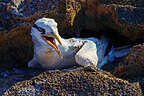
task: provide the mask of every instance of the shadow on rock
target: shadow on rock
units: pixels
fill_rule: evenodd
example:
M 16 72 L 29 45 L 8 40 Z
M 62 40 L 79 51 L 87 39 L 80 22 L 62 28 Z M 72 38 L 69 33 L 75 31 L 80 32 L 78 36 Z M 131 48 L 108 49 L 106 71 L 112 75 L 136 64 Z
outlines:
M 21 82 L 27 80 L 29 80 L 34 77 L 40 74 L 41 73 L 45 71 L 43 70 L 36 69 L 32 69 L 28 68 L 30 69 L 26 68 L 28 69 L 24 69 L 12 68 L 14 69 L 10 70 L 5 69 L 1 70 L 0 75 L 0 95 L 1 95 L 8 89 L 12 86 L 16 84 L 17 82 Z

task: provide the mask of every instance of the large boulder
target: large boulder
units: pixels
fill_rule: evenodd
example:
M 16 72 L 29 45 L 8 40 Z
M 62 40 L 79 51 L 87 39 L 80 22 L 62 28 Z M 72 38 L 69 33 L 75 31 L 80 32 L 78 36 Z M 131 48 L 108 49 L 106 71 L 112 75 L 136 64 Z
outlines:
M 129 53 L 124 59 L 120 61 L 120 64 L 119 62 L 117 68 L 116 66 L 112 73 L 115 76 L 129 81 L 130 82 L 139 82 L 141 86 L 142 90 L 143 93 L 144 91 L 144 44 L 138 44 L 140 45 L 136 45 L 132 47 Z M 114 62 L 113 64 L 115 65 Z
M 95 31 L 96 34 L 100 33 L 103 34 L 112 35 L 113 39 L 117 34 L 119 38 L 121 36 L 122 36 L 132 41 L 143 40 L 144 32 L 143 28 L 144 26 L 144 15 L 143 11 L 144 11 L 143 7 L 135 7 L 131 5 L 127 5 L 109 4 L 105 3 L 101 0 L 76 0 L 81 2 L 82 8 L 84 8 L 85 12 L 85 25 L 86 29 L 89 29 Z M 121 38 L 118 39 L 121 40 Z
M 144 68 L 144 44 L 141 44 L 133 46 L 128 54 L 124 59 L 124 60 L 120 62 L 118 68 L 117 66 L 113 72 L 114 75 L 119 77 L 126 78 L 135 77 L 142 76 L 143 78 Z
M 33 46 L 30 34 L 31 29 L 31 25 L 33 25 L 29 23 L 25 23 L 11 30 L 7 33 L 4 32 L 0 33 L 0 62 L 1 62 L 0 64 L 1 68 L 3 66 L 4 68 L 4 66 L 8 68 L 23 66 L 24 67 L 25 65 L 25 67 L 27 66 L 27 62 L 32 58 L 33 52 L 32 47 L 33 49 Z
M 128 82 L 124 80 L 113 77 L 110 73 L 102 71 L 98 69 L 92 67 L 89 67 L 85 68 L 80 68 L 72 70 L 61 70 L 49 71 L 41 73 L 37 76 L 34 77 L 29 80 L 22 81 L 15 84 L 10 87 L 3 95 L 4 96 L 26 95 L 30 96 L 37 95 L 45 96 L 54 95 L 80 95 L 84 96 L 91 95 L 95 96 L 100 95 L 98 96 L 111 95 L 109 96 L 114 95 L 120 96 L 121 95 L 125 95 L 142 96 L 141 90 L 139 86 L 139 84 L 133 84 Z

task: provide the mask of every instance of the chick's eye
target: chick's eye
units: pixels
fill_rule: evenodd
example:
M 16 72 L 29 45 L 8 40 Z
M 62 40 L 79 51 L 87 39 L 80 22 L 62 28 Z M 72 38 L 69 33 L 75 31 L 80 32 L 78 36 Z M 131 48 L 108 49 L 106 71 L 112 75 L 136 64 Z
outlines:
M 45 29 L 44 29 L 40 27 L 39 28 L 38 30 L 43 33 L 40 34 L 45 34 Z
M 45 34 L 45 29 L 40 27 L 35 24 L 32 26 L 35 28 L 40 32 L 42 33 L 40 34 Z

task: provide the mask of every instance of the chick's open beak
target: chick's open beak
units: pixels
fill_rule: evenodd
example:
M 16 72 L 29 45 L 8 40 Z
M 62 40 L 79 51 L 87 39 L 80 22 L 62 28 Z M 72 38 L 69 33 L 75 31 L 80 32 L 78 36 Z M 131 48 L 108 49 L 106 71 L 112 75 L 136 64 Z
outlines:
M 63 58 L 63 57 L 58 47 L 59 46 L 57 46 L 55 41 L 57 40 L 60 45 L 62 45 L 62 43 L 60 39 L 60 36 L 56 34 L 57 33 L 53 31 L 54 35 L 54 37 L 44 36 L 41 37 L 48 43 L 48 44 L 54 48 L 55 48 L 56 51 L 61 59 Z
M 52 41 L 47 40 L 47 42 L 50 46 L 54 47 L 60 58 L 62 59 L 63 57 L 60 51 L 54 41 L 54 43 L 50 42 Z
M 60 39 L 60 38 L 59 34 L 58 36 L 56 32 L 52 30 L 54 35 L 54 39 L 53 37 L 43 36 L 43 38 L 48 44 L 54 48 L 55 48 L 56 51 L 61 59 L 63 58 L 59 49 L 57 45 L 56 44 L 55 40 L 57 40 L 60 45 L 62 45 L 62 43 Z

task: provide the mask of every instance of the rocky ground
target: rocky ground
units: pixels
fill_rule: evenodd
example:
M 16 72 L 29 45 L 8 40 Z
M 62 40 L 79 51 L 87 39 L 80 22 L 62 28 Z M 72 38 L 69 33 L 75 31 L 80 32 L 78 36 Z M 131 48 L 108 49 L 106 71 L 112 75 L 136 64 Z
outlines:
M 90 67 L 85 67 L 87 68 L 78 68 L 71 70 L 60 70 L 41 72 L 41 73 L 35 70 L 36 71 L 26 69 L 24 70 L 15 69 L 12 71 L 2 75 L 5 79 L 7 82 L 1 79 L 0 81 L 5 85 L 6 82 L 7 84 L 7 86 L 3 88 L 1 88 L 3 96 L 7 96 L 24 95 L 28 96 L 37 95 L 43 95 L 41 96 L 50 95 L 75 95 L 84 96 L 91 95 L 95 96 L 100 95 L 100 96 L 107 95 L 105 96 L 118 95 L 116 96 L 124 95 L 128 95 L 139 96 L 142 94 L 141 91 L 140 87 L 138 83 L 132 84 L 127 81 L 116 78 L 109 73 L 107 72 L 102 71 L 98 69 Z M 29 74 L 30 72 L 35 74 Z M 21 82 L 19 82 L 21 80 L 25 80 Z M 9 88 L 8 90 L 6 89 Z
M 32 94 L 39 95 L 64 95 L 69 94 L 78 95 L 109 96 L 117 96 L 121 95 L 132 96 L 142 96 L 144 92 L 144 80 L 143 76 L 144 68 L 143 70 L 144 58 L 143 52 L 144 46 L 143 44 L 144 40 L 144 7 L 144 0 L 0 0 L 0 95 L 9 96 L 18 95 L 16 94 L 22 95 L 26 94 L 31 96 Z M 31 26 L 37 19 L 43 17 L 47 17 L 55 19 L 57 23 L 58 21 L 60 35 L 65 38 L 78 36 L 85 37 L 93 36 L 98 38 L 99 36 L 104 35 L 110 38 L 109 46 L 107 50 L 109 50 L 112 46 L 117 47 L 125 45 L 129 45 L 132 46 L 130 51 L 126 57 L 121 58 L 117 59 L 113 62 L 106 65 L 101 68 L 106 71 L 93 68 L 77 68 L 73 70 L 53 70 L 53 71 L 34 69 L 27 69 L 27 62 L 32 58 L 33 52 L 33 46 L 30 35 Z

